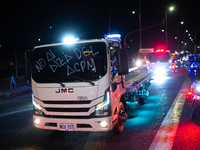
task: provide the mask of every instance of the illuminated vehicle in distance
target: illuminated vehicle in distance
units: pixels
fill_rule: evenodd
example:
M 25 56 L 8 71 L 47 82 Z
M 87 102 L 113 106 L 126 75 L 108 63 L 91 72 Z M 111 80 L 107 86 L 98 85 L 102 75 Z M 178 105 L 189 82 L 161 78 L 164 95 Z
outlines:
M 177 67 L 176 64 L 172 63 L 170 67 L 171 69 L 171 73 L 173 73 L 177 71 Z
M 154 48 L 143 48 L 139 50 L 138 59 L 136 62 L 136 67 L 137 65 L 138 69 L 149 69 L 149 53 L 153 52 L 154 50 Z
M 195 56 L 191 56 L 189 60 L 190 60 L 191 63 L 188 68 L 188 75 L 193 77 L 196 76 L 197 69 L 200 64 L 200 61 L 199 56 L 197 56 L 193 57 Z M 194 59 L 191 59 L 192 58 Z
M 161 49 L 157 49 L 156 51 L 149 53 L 149 62 L 150 60 L 149 67 L 150 65 L 149 70 L 153 72 L 154 72 L 155 75 L 163 75 L 170 74 L 172 73 L 171 64 L 171 52 L 168 50 Z
M 188 75 L 193 77 L 196 76 L 196 72 L 199 65 L 199 62 L 194 62 L 190 64 L 188 68 Z
M 193 103 L 192 104 L 191 106 L 192 108 L 191 118 L 194 119 L 195 119 L 198 109 L 200 109 L 200 67 L 198 66 L 195 78 L 193 79 L 196 80 L 192 83 L 191 88 L 186 94 L 186 100 Z
M 180 69 L 182 65 L 181 62 L 181 60 L 177 58 L 173 58 L 172 60 L 172 64 L 175 65 L 176 69 Z

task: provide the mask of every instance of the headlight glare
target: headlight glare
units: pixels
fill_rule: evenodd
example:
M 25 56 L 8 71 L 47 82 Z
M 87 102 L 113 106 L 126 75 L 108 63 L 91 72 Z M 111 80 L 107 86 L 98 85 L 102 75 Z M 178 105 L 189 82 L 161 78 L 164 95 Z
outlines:
M 155 73 L 157 75 L 165 75 L 166 74 L 166 70 L 164 68 L 159 67 L 155 68 L 154 74 Z
M 34 108 L 34 110 L 35 114 L 39 115 L 43 115 L 41 106 L 39 105 L 41 104 L 36 103 L 34 95 L 32 93 L 32 101 Z
M 142 65 L 142 62 L 141 61 L 137 61 L 136 64 L 138 67 Z
M 108 126 L 108 125 L 107 121 L 103 121 L 99 122 L 99 123 L 102 128 L 107 128 Z
M 200 91 L 200 86 L 197 86 L 196 89 L 199 93 Z
M 100 103 L 96 105 L 96 109 L 95 116 L 104 116 L 109 115 L 109 111 L 110 97 L 110 91 L 108 90 L 106 90 L 104 97 L 104 98 L 103 102 Z
M 100 103 L 96 106 L 96 110 L 100 110 L 101 109 L 107 105 L 109 104 L 110 100 L 110 93 L 109 92 L 105 93 L 107 94 L 106 97 L 106 101 L 104 101 Z
M 39 125 L 40 123 L 40 119 L 35 119 L 34 122 L 35 125 Z

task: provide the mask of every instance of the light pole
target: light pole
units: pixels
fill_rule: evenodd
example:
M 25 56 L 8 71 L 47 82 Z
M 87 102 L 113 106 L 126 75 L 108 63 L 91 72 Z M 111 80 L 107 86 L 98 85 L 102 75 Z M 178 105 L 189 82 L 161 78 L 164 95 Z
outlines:
M 167 26 L 167 11 L 165 11 L 165 15 L 166 25 L 166 30 L 165 35 L 166 33 L 166 49 L 168 49 L 168 37 L 167 33 L 168 35 L 167 31 L 168 33 Z M 171 11 L 175 10 L 174 9 L 174 7 L 172 6 L 168 9 Z
M 140 50 L 142 47 L 142 34 L 141 31 L 142 33 L 141 28 L 141 0 L 139 0 L 139 25 L 140 39 Z M 132 11 L 132 14 L 136 14 L 136 12 L 134 11 Z
M 177 41 L 178 39 L 178 51 L 180 51 L 179 48 L 180 37 L 179 34 L 179 28 L 180 26 L 178 24 L 178 36 Z M 181 21 L 180 24 L 183 25 L 184 23 L 185 22 Z
M 166 49 L 168 49 L 168 41 L 167 37 L 168 39 L 167 34 L 167 11 L 165 11 L 165 15 L 166 25 L 166 29 L 165 33 L 166 37 Z
M 132 31 L 126 34 L 125 38 L 124 39 L 124 48 L 127 48 L 127 45 L 126 40 L 127 36 L 133 33 L 137 32 L 141 30 L 144 30 L 154 27 L 161 25 L 164 25 L 164 22 L 157 24 L 144 28 L 138 30 Z
M 141 0 L 139 0 L 139 22 L 140 36 L 140 50 L 142 47 L 142 39 L 141 26 Z

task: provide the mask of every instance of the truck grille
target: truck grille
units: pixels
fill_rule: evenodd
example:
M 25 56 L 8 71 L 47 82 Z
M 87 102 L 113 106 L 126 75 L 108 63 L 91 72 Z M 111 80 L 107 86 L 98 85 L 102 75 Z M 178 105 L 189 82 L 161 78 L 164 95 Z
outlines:
M 53 112 L 88 112 L 89 110 L 89 108 L 44 108 L 48 111 Z
M 41 101 L 45 104 L 89 104 L 92 102 L 90 101 Z

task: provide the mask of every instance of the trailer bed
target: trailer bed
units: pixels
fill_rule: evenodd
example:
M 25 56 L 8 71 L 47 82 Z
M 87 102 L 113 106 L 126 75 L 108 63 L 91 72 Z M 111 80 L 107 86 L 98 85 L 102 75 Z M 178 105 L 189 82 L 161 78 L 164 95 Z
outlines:
M 148 81 L 151 80 L 151 79 L 153 75 L 152 73 L 151 73 L 147 70 L 135 70 L 135 72 L 127 74 L 125 77 L 126 92 L 134 92 L 140 88 L 142 86 Z

